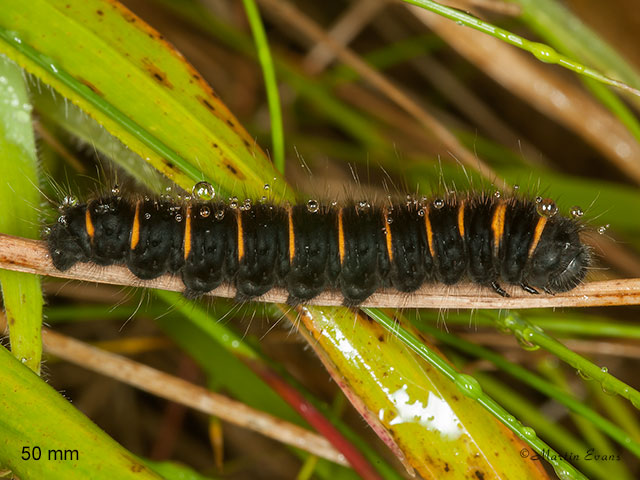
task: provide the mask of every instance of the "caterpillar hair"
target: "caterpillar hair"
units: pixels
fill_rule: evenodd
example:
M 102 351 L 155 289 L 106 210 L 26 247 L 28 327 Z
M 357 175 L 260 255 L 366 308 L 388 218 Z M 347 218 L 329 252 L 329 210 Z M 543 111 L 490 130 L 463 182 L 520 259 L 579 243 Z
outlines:
M 377 206 L 364 202 L 323 205 L 313 199 L 304 204 L 286 205 L 191 200 L 179 202 L 165 198 L 127 198 L 116 191 L 81 205 L 67 199 L 60 208 L 62 213 L 48 234 L 48 245 L 54 266 L 64 271 L 78 262 L 92 262 L 99 265 L 124 264 L 140 279 L 151 279 L 166 273 L 181 274 L 187 298 L 197 298 L 225 282 L 235 286 L 239 302 L 251 300 L 280 285 L 289 292 L 288 303 L 294 305 L 305 303 L 327 288 L 340 289 L 346 306 L 357 306 L 380 288 L 394 288 L 401 292 L 413 292 L 426 282 L 439 282 L 450 285 L 466 279 L 480 285 L 490 287 L 499 295 L 508 296 L 502 285 L 515 285 L 532 294 L 538 294 L 538 288 L 549 294 L 573 289 L 582 281 L 590 264 L 590 252 L 580 239 L 582 226 L 577 219 L 562 216 L 553 202 L 549 200 L 471 192 L 443 197 L 414 199 Z

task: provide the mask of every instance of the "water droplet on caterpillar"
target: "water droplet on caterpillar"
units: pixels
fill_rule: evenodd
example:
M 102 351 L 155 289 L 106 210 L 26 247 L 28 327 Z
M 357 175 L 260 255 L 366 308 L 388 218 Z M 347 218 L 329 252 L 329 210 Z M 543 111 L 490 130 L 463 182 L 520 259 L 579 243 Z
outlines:
M 580 206 L 573 206 L 570 211 L 571 215 L 574 219 L 577 219 L 583 216 L 585 214 L 584 213 Z
M 602 235 L 606 233 L 606 231 L 610 228 L 610 224 L 606 224 L 606 225 L 601 226 L 597 228 L 598 233 Z
M 425 210 L 422 208 L 420 208 L 417 213 L 420 217 L 424 217 L 425 215 Z
M 209 217 L 211 213 L 211 210 L 209 206 L 205 205 L 204 205 L 200 207 L 199 212 L 200 217 L 205 218 Z
M 513 190 L 516 191 L 517 191 L 521 188 L 520 187 L 518 184 L 514 184 L 513 186 Z
M 365 212 L 369 210 L 371 206 L 372 205 L 368 202 L 364 200 L 358 202 L 357 209 L 359 211 Z
M 387 222 L 387 224 L 391 225 L 393 222 L 393 218 L 388 216 L 386 220 Z
M 147 212 L 144 214 L 144 218 L 147 220 L 149 220 L 151 217 L 151 213 Z
M 214 215 L 216 220 L 219 221 L 223 220 L 225 215 L 225 213 L 223 209 L 219 209 L 221 210 L 217 210 Z
M 116 196 L 120 195 L 120 189 L 119 185 L 115 184 L 111 189 L 111 193 Z
M 444 207 L 445 203 L 444 199 L 440 198 L 437 198 L 433 200 L 433 207 L 436 209 L 440 209 Z
M 307 210 L 311 213 L 317 213 L 319 210 L 319 203 L 317 200 L 311 199 L 307 202 Z
M 181 213 L 176 213 L 174 217 L 175 221 L 179 223 L 180 222 L 182 221 L 183 217 Z
M 212 200 L 215 196 L 215 190 L 213 186 L 209 183 L 204 181 L 202 181 L 195 184 L 192 189 L 192 194 L 194 198 L 202 200 Z
M 268 184 L 264 184 L 263 189 L 264 187 L 265 192 L 266 191 L 270 190 L 270 185 Z
M 538 196 L 535 198 L 535 202 L 538 204 L 542 202 L 543 200 L 544 199 L 540 196 Z
M 231 197 L 229 200 L 229 208 L 234 209 L 234 210 L 238 208 L 238 198 L 236 197 Z
M 250 199 L 245 199 L 243 205 L 240 209 L 246 211 L 247 211 L 251 210 L 252 206 L 252 200 Z
M 537 205 L 536 210 L 539 215 L 545 217 L 550 218 L 554 216 L 558 213 L 558 208 L 554 201 L 550 199 L 543 199 L 538 203 L 536 198 Z
M 67 224 L 67 217 L 64 215 L 60 215 L 57 220 L 60 225 L 66 226 Z
M 78 203 L 78 199 L 74 196 L 69 195 L 71 196 L 66 196 L 64 197 L 61 205 L 60 204 L 60 209 L 62 209 L 74 206 Z
M 501 198 L 502 195 L 500 191 L 498 190 L 496 190 L 493 195 L 496 199 Z
M 42 236 L 44 236 L 45 237 L 50 235 L 51 233 L 51 228 L 49 227 L 44 227 L 42 230 Z

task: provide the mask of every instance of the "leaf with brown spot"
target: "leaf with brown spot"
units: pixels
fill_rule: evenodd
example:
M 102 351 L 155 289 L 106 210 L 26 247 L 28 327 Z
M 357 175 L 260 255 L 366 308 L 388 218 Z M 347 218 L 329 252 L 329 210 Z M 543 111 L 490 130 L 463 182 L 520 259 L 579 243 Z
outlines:
M 243 189 L 249 195 L 262 195 L 260 178 L 279 179 L 273 183 L 284 182 L 264 153 L 192 66 L 156 31 L 118 2 L 102 0 L 29 0 L 10 0 L 3 2 L 0 26 L 4 31 L 0 45 L 0 51 L 85 111 L 130 148 L 188 191 L 197 180 L 207 179 L 228 193 L 236 187 L 239 179 L 251 179 Z M 178 170 L 166 167 L 169 160 L 177 166 Z M 211 149 L 212 141 L 221 148 Z M 117 111 L 121 117 L 111 115 Z M 17 36 L 21 41 L 11 40 Z M 291 189 L 279 188 L 283 192 Z

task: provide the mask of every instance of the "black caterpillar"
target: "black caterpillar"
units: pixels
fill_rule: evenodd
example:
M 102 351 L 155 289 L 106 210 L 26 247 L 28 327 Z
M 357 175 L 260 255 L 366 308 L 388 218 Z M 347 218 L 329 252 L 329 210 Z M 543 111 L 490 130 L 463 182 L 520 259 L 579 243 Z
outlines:
M 538 198 L 534 201 L 518 197 L 502 198 L 498 195 L 482 194 L 451 195 L 446 198 L 414 200 L 377 207 L 364 202 L 327 206 L 311 200 L 306 204 L 284 206 L 262 203 L 256 205 L 193 200 L 181 204 L 165 199 L 125 199 L 117 192 L 113 195 L 96 199 L 86 204 L 75 205 L 67 201 L 61 208 L 61 215 L 50 231 L 48 242 L 51 258 L 56 268 L 66 270 L 77 262 L 93 262 L 100 265 L 126 264 L 133 274 L 142 279 L 151 279 L 168 272 L 181 275 L 187 297 L 198 297 L 226 282 L 236 286 L 238 300 L 243 301 L 258 297 L 278 285 L 289 291 L 288 303 L 294 305 L 306 302 L 328 288 L 339 288 L 348 307 L 360 304 L 379 288 L 392 287 L 402 292 L 413 292 L 426 282 L 456 283 L 465 278 L 507 296 L 500 283 L 519 285 L 527 292 L 537 294 L 537 287 L 550 294 L 572 289 L 582 281 L 590 264 L 589 250 L 580 240 L 581 225 L 575 220 L 558 215 L 553 202 Z

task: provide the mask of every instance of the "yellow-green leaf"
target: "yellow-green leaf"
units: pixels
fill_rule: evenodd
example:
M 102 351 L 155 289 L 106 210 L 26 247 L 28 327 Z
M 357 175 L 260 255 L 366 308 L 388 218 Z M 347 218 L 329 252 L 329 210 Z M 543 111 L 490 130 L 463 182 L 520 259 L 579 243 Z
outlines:
M 526 446 L 492 416 L 488 414 L 478 402 L 462 394 L 456 385 L 418 357 L 399 340 L 364 315 L 343 309 L 314 307 L 302 310 L 301 318 L 310 336 L 309 341 L 331 372 L 338 383 L 371 426 L 407 466 L 413 468 L 424 478 L 542 479 L 547 478 L 539 462 L 521 461 L 520 452 Z
M 196 181 L 207 180 L 227 192 L 241 187 L 250 194 L 259 195 L 255 185 L 263 183 L 262 178 L 268 178 L 271 184 L 280 177 L 262 151 L 202 78 L 162 36 L 117 2 L 101 0 L 10 0 L 3 2 L 0 20 L 0 50 L 84 110 L 133 150 L 178 184 L 189 190 Z
M 0 204 L 4 213 L 0 217 L 0 232 L 36 239 L 40 233 L 38 228 L 40 195 L 38 188 L 38 165 L 31 121 L 31 107 L 20 68 L 12 62 L 0 56 L 0 151 L 3 157 L 0 163 Z M 9 328 L 11 348 L 14 355 L 36 372 L 40 373 L 40 362 L 42 353 L 41 332 L 43 300 L 39 276 L 0 270 L 0 280 L 5 311 Z
M 132 479 L 143 480 L 160 478 L 134 456 L 104 433 L 65 399 L 27 368 L 14 359 L 5 348 L 0 347 L 0 370 L 3 374 L 0 384 L 0 455 L 0 466 L 7 467 L 22 480 L 51 478 L 78 479 Z

